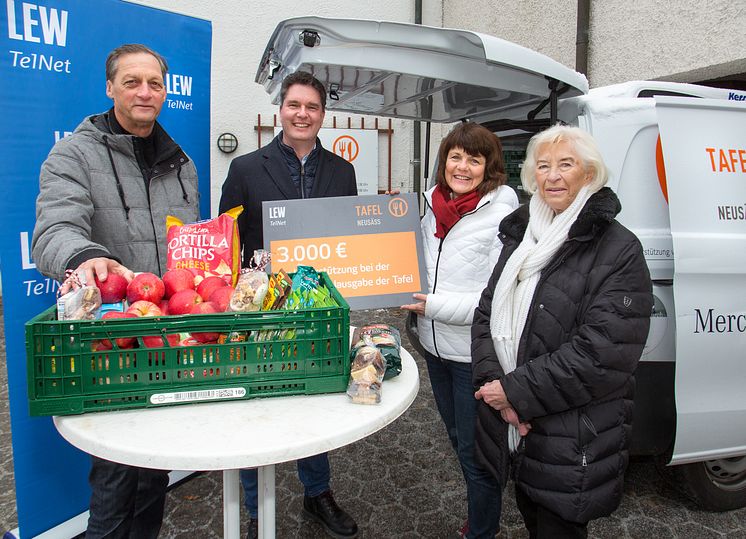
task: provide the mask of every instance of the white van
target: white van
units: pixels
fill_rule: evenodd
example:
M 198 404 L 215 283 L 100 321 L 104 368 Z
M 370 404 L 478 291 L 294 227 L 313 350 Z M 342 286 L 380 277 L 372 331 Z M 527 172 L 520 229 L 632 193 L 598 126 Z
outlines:
M 482 123 L 500 135 L 504 146 L 512 185 L 520 190 L 517 167 L 530 135 L 558 121 L 580 126 L 595 135 L 612 174 L 609 186 L 617 192 L 623 207 L 619 220 L 638 235 L 642 243 L 654 283 L 655 302 L 649 338 L 636 375 L 637 385 L 632 454 L 654 456 L 672 465 L 683 489 L 706 509 L 725 510 L 746 506 L 746 227 L 746 92 L 664 82 L 632 82 L 590 90 L 584 76 L 538 53 L 494 37 L 472 32 L 391 22 L 305 17 L 281 21 L 270 39 L 255 77 L 278 104 L 281 80 L 298 68 L 313 73 L 328 89 L 328 110 L 436 122 L 472 121 Z

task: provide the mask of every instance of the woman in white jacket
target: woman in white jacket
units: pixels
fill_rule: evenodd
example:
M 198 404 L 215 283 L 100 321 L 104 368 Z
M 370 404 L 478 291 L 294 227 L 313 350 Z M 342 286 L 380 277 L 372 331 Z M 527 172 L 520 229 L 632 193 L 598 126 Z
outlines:
M 438 168 L 435 186 L 425 193 L 427 209 L 421 225 L 428 280 L 428 294 L 414 294 L 416 302 L 401 307 L 417 314 L 417 331 L 424 354 L 436 403 L 461 466 L 467 489 L 468 518 L 460 533 L 467 538 L 494 537 L 498 530 L 501 510 L 501 489 L 494 478 L 479 466 L 474 457 L 474 434 L 477 404 L 471 379 L 471 325 L 474 311 L 500 253 L 501 245 L 498 235 L 499 222 L 518 206 L 517 195 L 507 184 L 501 144 L 494 134 L 478 124 L 462 123 L 453 129 L 442 142 L 438 154 Z

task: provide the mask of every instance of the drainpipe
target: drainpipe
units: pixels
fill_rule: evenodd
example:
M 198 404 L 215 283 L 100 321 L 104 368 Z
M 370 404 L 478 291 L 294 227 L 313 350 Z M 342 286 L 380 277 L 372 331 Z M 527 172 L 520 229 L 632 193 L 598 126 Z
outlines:
M 415 120 L 414 124 L 413 135 L 413 158 L 412 162 L 413 166 L 413 192 L 420 193 L 422 192 L 420 179 L 422 167 L 421 164 L 421 122 Z M 415 24 L 422 24 L 422 0 L 415 0 Z
M 590 23 L 590 8 L 591 0 L 578 0 L 577 5 L 576 49 L 576 63 L 575 70 L 587 76 L 588 70 L 589 25 Z

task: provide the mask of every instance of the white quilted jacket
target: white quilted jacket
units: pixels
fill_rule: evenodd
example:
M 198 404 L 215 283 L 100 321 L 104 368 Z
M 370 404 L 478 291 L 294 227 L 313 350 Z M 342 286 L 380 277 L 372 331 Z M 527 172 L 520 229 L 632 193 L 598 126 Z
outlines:
M 500 254 L 502 244 L 498 237 L 498 230 L 501 220 L 518 207 L 518 199 L 512 188 L 503 185 L 482 197 L 474 211 L 466 214 L 458 221 L 442 240 L 434 236 L 436 226 L 432 206 L 432 188 L 424 194 L 428 207 L 421 223 L 424 254 L 428 280 L 428 293 L 424 318 L 418 315 L 418 332 L 422 346 L 432 354 L 445 359 L 461 362 L 470 362 L 471 325 L 474 311 Z

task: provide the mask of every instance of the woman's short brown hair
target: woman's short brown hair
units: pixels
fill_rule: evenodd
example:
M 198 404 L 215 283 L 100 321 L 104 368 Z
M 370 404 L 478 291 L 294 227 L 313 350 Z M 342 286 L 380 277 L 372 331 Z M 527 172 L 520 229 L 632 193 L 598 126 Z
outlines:
M 506 183 L 507 179 L 501 143 L 496 135 L 478 123 L 460 123 L 442 140 L 438 153 L 438 166 L 436 176 L 436 184 L 450 190 L 445 178 L 445 170 L 448 154 L 453 148 L 459 147 L 472 156 L 483 156 L 485 160 L 485 169 L 484 178 L 477 188 L 478 194 L 483 195 Z

